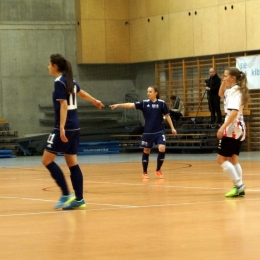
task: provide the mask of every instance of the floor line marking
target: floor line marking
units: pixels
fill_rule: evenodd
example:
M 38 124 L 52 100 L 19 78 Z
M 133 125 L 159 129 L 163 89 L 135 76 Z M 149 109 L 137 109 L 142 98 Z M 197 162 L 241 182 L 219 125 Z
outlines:
M 57 202 L 57 200 L 40 199 L 36 198 L 28 198 L 14 197 L 4 196 L 0 196 L 0 199 L 17 199 L 33 201 L 51 202 Z M 103 203 L 96 203 L 86 202 L 86 204 L 93 205 L 111 206 L 122 207 L 133 207 L 130 205 L 113 204 Z
M 135 186 L 147 186 L 154 187 L 171 188 L 176 188 L 191 189 L 195 189 L 212 190 L 229 190 L 230 188 L 207 187 L 195 186 L 184 186 L 166 185 L 157 184 L 139 183 L 141 184 L 133 183 L 127 183 L 111 182 L 107 182 L 89 181 L 83 181 L 87 183 L 105 184 L 118 185 Z M 260 190 L 256 189 L 253 189 L 247 188 L 246 191 L 251 191 L 260 192 Z M 164 180 L 162 179 L 157 179 L 160 180 Z
M 111 208 L 89 209 L 83 210 L 71 210 L 74 212 L 81 211 L 85 211 L 89 212 L 94 211 L 103 211 L 112 210 L 131 209 L 151 208 L 158 207 L 166 207 L 177 206 L 196 205 L 201 204 L 220 203 L 227 202 L 227 200 L 224 200 L 220 201 L 214 201 L 196 202 L 192 202 L 178 203 L 168 204 L 156 205 L 158 204 L 153 205 L 135 206 L 130 206 Z M 63 211 L 57 210 L 57 211 L 37 212 L 24 213 L 10 214 L 0 214 L 0 217 L 4 217 L 21 216 L 37 215 L 46 214 L 52 214 L 64 212 L 72 212 L 70 211 Z M 246 199 L 246 201 L 259 201 L 260 199 L 260 198 L 255 198 L 257 199 Z M 242 200 L 238 199 L 232 199 L 232 201 L 240 202 Z M 88 204 L 90 203 L 85 203 Z

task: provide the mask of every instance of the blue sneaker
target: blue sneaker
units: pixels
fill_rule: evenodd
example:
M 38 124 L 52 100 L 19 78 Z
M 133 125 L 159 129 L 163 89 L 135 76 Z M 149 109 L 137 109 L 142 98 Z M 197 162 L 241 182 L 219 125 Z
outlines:
M 64 206 L 64 207 L 61 208 L 64 210 L 69 210 L 78 209 L 82 209 L 86 208 L 86 205 L 84 199 L 83 199 L 79 201 L 78 201 L 74 199 L 74 200 L 69 203 L 69 204 Z
M 71 201 L 75 200 L 76 197 L 72 194 L 68 194 L 70 195 L 64 196 L 64 195 L 60 197 L 60 199 L 58 203 L 54 206 L 55 209 L 59 208 L 65 205 L 70 203 Z

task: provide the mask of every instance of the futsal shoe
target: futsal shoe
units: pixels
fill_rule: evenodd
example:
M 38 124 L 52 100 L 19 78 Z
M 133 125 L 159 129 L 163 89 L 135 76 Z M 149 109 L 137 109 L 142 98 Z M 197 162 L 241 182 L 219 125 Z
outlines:
M 144 172 L 142 176 L 143 179 L 148 179 L 149 178 L 147 172 Z
M 66 205 L 63 207 L 61 208 L 64 210 L 70 210 L 85 209 L 86 207 L 86 205 L 84 199 L 83 199 L 79 201 L 75 200 L 71 201 L 68 205 Z
M 155 170 L 155 175 L 156 175 L 161 179 L 165 178 L 164 177 L 164 176 L 161 172 L 160 170 L 156 171 Z
M 231 197 L 244 196 L 245 194 L 245 185 L 243 184 L 239 187 L 233 186 L 233 187 L 229 192 L 225 194 L 225 197 Z
M 75 200 L 76 197 L 72 194 L 68 194 L 70 195 L 64 196 L 64 195 L 60 197 L 60 198 L 59 202 L 53 207 L 56 209 L 68 204 L 72 201 Z
M 240 185 L 242 186 L 237 187 L 238 196 L 244 196 L 245 194 L 245 190 L 246 188 L 244 184 Z

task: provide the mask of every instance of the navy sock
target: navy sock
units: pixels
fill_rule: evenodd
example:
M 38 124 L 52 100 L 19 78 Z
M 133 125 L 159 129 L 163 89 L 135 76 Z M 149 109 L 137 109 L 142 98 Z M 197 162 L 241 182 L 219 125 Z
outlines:
M 143 153 L 142 156 L 142 160 L 143 172 L 146 172 L 147 174 L 147 170 L 149 161 L 149 154 Z
M 76 165 L 69 168 L 71 173 L 70 177 L 71 179 L 72 185 L 75 192 L 76 200 L 79 201 L 83 199 L 83 176 L 80 168 L 79 165 Z
M 65 196 L 69 195 L 69 192 L 67 184 L 64 176 L 63 173 L 59 167 L 55 162 L 51 162 L 51 163 L 46 166 L 46 167 L 49 171 L 52 177 L 56 182 L 59 187 L 61 188 L 62 192 L 63 195 Z
M 165 152 L 159 152 L 157 159 L 157 166 L 156 171 L 159 171 L 164 161 L 165 156 Z

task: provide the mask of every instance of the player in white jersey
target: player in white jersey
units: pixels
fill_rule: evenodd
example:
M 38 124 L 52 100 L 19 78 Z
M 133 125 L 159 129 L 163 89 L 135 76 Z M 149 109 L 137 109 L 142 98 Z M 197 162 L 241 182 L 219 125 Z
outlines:
M 217 136 L 220 140 L 217 160 L 223 170 L 227 174 L 234 184 L 233 188 L 227 193 L 225 195 L 226 197 L 245 196 L 245 186 L 242 180 L 242 169 L 238 160 L 241 146 L 246 134 L 246 129 L 243 117 L 243 108 L 249 101 L 249 90 L 247 86 L 246 74 L 233 67 L 231 67 L 224 70 L 223 81 L 219 90 L 219 96 L 225 98 L 224 108 L 226 113 L 225 122 L 219 129 L 217 133 Z M 230 89 L 226 89 L 226 87 L 230 87 Z
M 48 138 L 42 158 L 42 163 L 49 171 L 52 177 L 60 188 L 62 192 L 62 195 L 54 208 L 62 208 L 63 210 L 80 209 L 85 208 L 86 206 L 83 196 L 83 176 L 77 161 L 77 154 L 79 142 L 79 123 L 77 113 L 77 96 L 83 99 L 91 102 L 100 110 L 104 105 L 86 92 L 80 89 L 79 85 L 73 80 L 73 75 L 71 65 L 69 61 L 59 54 L 54 54 L 50 56 L 50 60 L 48 66 L 49 74 L 56 77 L 54 84 L 53 101 L 55 116 L 54 130 L 53 131 Z M 54 160 L 58 153 L 63 154 L 71 174 L 70 176 L 75 195 L 70 194 L 68 188 L 65 178 L 61 169 L 54 161 Z
M 159 153 L 157 159 L 157 165 L 155 173 L 159 178 L 165 178 L 161 172 L 161 167 L 164 161 L 165 156 L 166 144 L 166 140 L 164 132 L 164 127 L 162 121 L 164 115 L 171 129 L 172 134 L 174 135 L 178 134 L 173 125 L 168 108 L 165 102 L 159 99 L 159 92 L 157 88 L 153 86 L 150 87 L 148 87 L 147 92 L 148 100 L 143 100 L 138 102 L 132 103 L 126 103 L 110 105 L 111 109 L 120 108 L 135 108 L 141 110 L 143 114 L 145 121 L 144 131 L 142 136 L 141 143 L 140 147 L 143 148 L 142 162 L 143 170 L 143 179 L 148 179 L 147 171 L 149 159 L 149 155 L 154 143 L 158 146 Z

